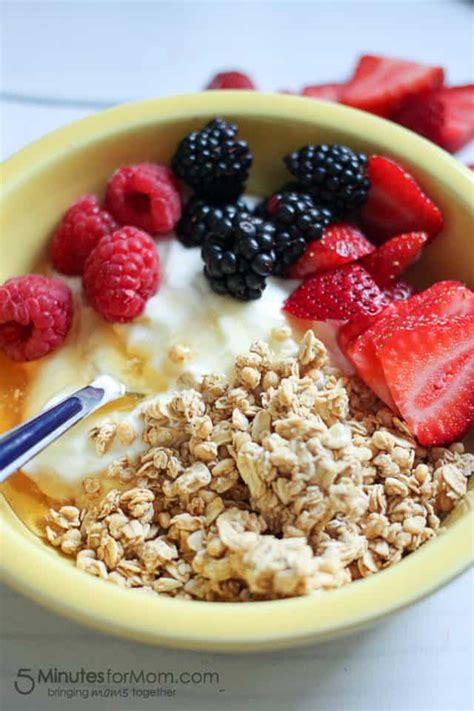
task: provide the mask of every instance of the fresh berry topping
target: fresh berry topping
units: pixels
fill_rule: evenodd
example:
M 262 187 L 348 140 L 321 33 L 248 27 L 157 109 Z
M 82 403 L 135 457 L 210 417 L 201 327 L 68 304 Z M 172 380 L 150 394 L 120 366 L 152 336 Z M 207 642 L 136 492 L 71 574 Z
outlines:
M 108 181 L 106 195 L 106 206 L 120 224 L 134 226 L 152 235 L 169 233 L 174 227 L 181 214 L 181 199 L 178 184 L 171 170 L 165 166 L 148 163 L 120 167 Z
M 367 202 L 362 208 L 362 222 L 370 238 L 380 242 L 391 236 L 410 232 L 421 231 L 426 232 L 431 239 L 443 228 L 443 218 L 439 209 L 422 190 L 414 178 L 401 166 L 393 160 L 384 156 L 372 155 L 368 161 L 368 174 L 371 185 Z
M 293 278 L 302 278 L 323 271 L 329 270 L 357 260 L 374 251 L 374 246 L 369 242 L 358 228 L 348 223 L 335 223 L 325 228 L 320 240 L 309 243 L 304 253 L 291 268 L 289 274 Z
M 414 322 L 411 327 L 398 330 L 386 338 L 377 351 L 388 386 L 399 411 L 420 443 L 424 446 L 445 444 L 462 438 L 474 421 L 474 316 L 457 316 L 448 318 Z
M 273 247 L 275 229 L 273 225 L 247 213 L 236 212 L 234 216 L 227 215 L 215 221 L 203 244 L 202 257 L 205 265 L 204 272 L 213 290 L 220 294 L 228 294 L 240 300 L 251 300 L 260 298 L 266 285 L 266 279 L 274 270 L 276 257 Z
M 182 139 L 172 160 L 172 167 L 176 175 L 196 191 L 197 195 L 213 202 L 226 202 L 233 201 L 242 194 L 252 161 L 252 155 L 246 142 L 242 140 L 235 140 L 238 127 L 219 118 L 210 122 L 200 131 L 195 131 L 189 134 Z
M 444 73 L 442 67 L 433 67 L 407 61 L 371 55 L 362 55 L 359 60 L 352 79 L 343 88 L 341 92 L 341 102 L 381 116 L 388 117 L 409 95 L 443 85 Z
M 56 349 L 64 340 L 71 326 L 73 317 L 73 301 L 71 292 L 68 286 L 60 280 L 40 275 L 31 274 L 25 276 L 10 278 L 0 288 L 0 347 L 9 358 L 15 361 L 31 361 L 42 357 Z
M 363 268 L 356 264 L 348 264 L 332 271 L 322 273 L 307 279 L 289 296 L 284 305 L 283 310 L 296 317 L 308 320 L 326 320 L 330 319 L 347 320 L 359 315 L 374 315 L 378 313 L 390 303 L 369 274 Z
M 362 205 L 366 202 L 370 183 L 366 176 L 367 159 L 365 155 L 356 153 L 346 146 L 340 145 L 308 145 L 286 156 L 284 160 L 289 170 L 301 184 L 308 188 L 316 204 L 324 205 L 332 209 L 334 213 L 341 216 Z
M 110 235 L 104 236 L 87 258 L 83 278 L 83 284 L 86 295 L 94 309 L 107 321 L 123 323 L 133 320 L 143 312 L 146 302 L 157 290 L 159 279 L 159 260 L 154 243 L 149 235 L 133 227 L 124 227 Z
M 206 235 L 210 233 L 215 225 L 224 218 L 232 219 L 238 211 L 243 212 L 247 211 L 246 205 L 243 201 L 239 200 L 234 203 L 225 204 L 216 206 L 197 198 L 191 198 L 185 208 L 182 216 L 177 226 L 176 231 L 178 239 L 187 247 L 192 247 L 201 246 Z
M 229 71 L 216 74 L 212 79 L 206 88 L 206 89 L 211 90 L 234 89 L 249 90 L 253 90 L 256 88 L 253 82 L 248 75 L 238 71 Z
M 394 409 L 395 405 L 385 378 L 378 352 L 387 338 L 398 330 L 409 329 L 421 321 L 467 315 L 474 316 L 474 293 L 458 282 L 452 281 L 437 282 L 428 289 L 405 300 L 394 301 L 375 319 L 365 321 L 360 318 L 352 319 L 340 329 L 338 340 L 340 347 L 351 362 L 359 375 L 384 402 Z
M 406 268 L 416 260 L 428 239 L 428 235 L 423 232 L 412 232 L 410 233 L 398 235 L 390 239 L 367 256 L 360 260 L 360 264 L 369 272 L 380 287 L 385 287 L 395 280 Z
M 472 171 L 474 171 L 474 164 L 469 164 L 467 167 Z
M 340 101 L 341 92 L 344 85 L 339 83 L 325 83 L 327 84 L 316 85 L 312 85 L 304 87 L 301 93 L 304 96 L 327 101 L 338 102 Z
M 404 313 L 414 313 L 423 316 L 438 316 L 442 317 L 468 315 L 474 315 L 474 293 L 461 282 L 450 280 L 446 280 L 437 283 L 420 293 L 416 294 L 403 305 Z
M 267 214 L 275 226 L 274 247 L 276 254 L 276 261 L 273 274 L 282 276 L 287 274 L 289 268 L 304 252 L 308 243 L 320 238 L 326 226 L 332 221 L 333 217 L 330 209 L 316 206 L 308 194 L 294 192 L 280 192 L 272 196 L 267 202 Z
M 408 98 L 392 118 L 399 123 L 429 139 L 448 151 L 455 152 L 459 150 L 474 137 L 474 84 L 464 86 L 443 88 L 425 92 Z
M 254 209 L 254 213 L 255 215 L 264 219 L 271 219 L 277 208 L 279 202 L 282 197 L 288 193 L 307 194 L 305 188 L 295 181 L 290 181 L 282 186 L 278 191 L 263 199 Z
M 405 300 L 409 298 L 415 294 L 415 288 L 410 284 L 402 280 L 399 280 L 383 288 L 384 292 L 388 298 L 394 301 Z
M 54 234 L 51 245 L 51 256 L 54 267 L 63 274 L 72 275 L 82 274 L 86 258 L 102 237 L 116 230 L 118 226 L 114 219 L 106 210 L 102 209 L 96 196 L 87 194 L 78 199 L 64 214 Z

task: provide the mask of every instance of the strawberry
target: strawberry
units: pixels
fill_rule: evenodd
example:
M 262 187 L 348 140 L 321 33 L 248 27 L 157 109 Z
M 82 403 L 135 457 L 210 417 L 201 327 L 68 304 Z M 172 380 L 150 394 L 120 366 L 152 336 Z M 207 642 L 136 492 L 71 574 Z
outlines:
M 342 89 L 340 99 L 342 103 L 388 118 L 408 96 L 426 90 L 442 86 L 444 78 L 443 68 L 429 66 L 403 60 L 371 55 L 362 55 L 359 60 L 352 78 Z
M 372 315 L 381 311 L 390 302 L 369 274 L 360 265 L 348 264 L 332 271 L 322 273 L 308 278 L 291 294 L 285 302 L 283 310 L 288 313 L 299 318 L 310 320 L 347 320 L 357 315 Z
M 424 447 L 444 444 L 462 438 L 474 421 L 474 315 L 445 318 L 434 318 L 413 323 L 411 328 L 397 330 L 387 337 L 378 349 L 378 355 L 385 378 L 398 409 L 413 433 Z
M 414 178 L 393 160 L 384 156 L 373 155 L 368 158 L 368 176 L 371 184 L 368 199 L 361 211 L 362 223 L 367 232 L 370 239 L 381 242 L 394 235 L 417 231 L 422 231 L 428 234 L 429 238 L 433 238 L 443 228 L 443 218 L 439 209 L 422 190 Z
M 324 229 L 323 235 L 319 240 L 310 242 L 303 254 L 291 268 L 289 274 L 293 278 L 302 278 L 315 273 L 328 270 L 356 260 L 374 251 L 374 247 L 365 237 L 360 230 L 353 225 L 341 222 L 332 224 Z
M 469 164 L 467 167 L 472 171 L 474 171 L 474 164 Z
M 410 284 L 402 280 L 399 280 L 383 288 L 383 290 L 386 296 L 390 299 L 396 301 L 401 300 L 405 300 L 409 298 L 415 294 L 415 288 Z
M 325 83 L 327 84 L 315 85 L 311 85 L 304 87 L 300 94 L 303 96 L 323 100 L 335 102 L 339 102 L 341 93 L 341 92 L 345 84 L 335 83 Z
M 460 149 L 474 137 L 474 84 L 469 85 L 444 88 L 426 91 L 408 98 L 392 116 L 393 120 L 431 140 L 449 152 L 455 152 Z
M 338 340 L 340 347 L 351 362 L 359 375 L 374 392 L 385 402 L 394 409 L 394 402 L 385 378 L 379 357 L 379 351 L 387 337 L 398 331 L 416 327 L 417 323 L 426 320 L 470 315 L 474 317 L 474 293 L 459 282 L 451 281 L 444 281 L 437 283 L 428 289 L 404 301 L 395 301 L 378 316 L 371 319 L 352 319 L 340 329 Z
M 414 262 L 419 255 L 423 246 L 428 239 L 428 235 L 423 232 L 412 232 L 393 237 L 367 256 L 363 257 L 359 262 L 373 277 L 380 287 L 385 287 L 395 280 L 410 264 Z

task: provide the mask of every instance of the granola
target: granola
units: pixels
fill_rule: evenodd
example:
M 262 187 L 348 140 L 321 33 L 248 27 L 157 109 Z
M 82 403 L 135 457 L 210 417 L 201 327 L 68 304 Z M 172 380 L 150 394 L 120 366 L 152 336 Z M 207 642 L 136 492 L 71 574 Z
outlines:
M 138 434 L 126 426 L 116 428 L 107 423 L 89 434 L 99 454 L 106 451 L 115 435 L 128 444 L 141 435 L 147 450 L 136 459 L 126 457 L 112 463 L 103 479 L 85 479 L 83 493 L 76 503 L 51 510 L 44 534 L 49 542 L 74 558 L 79 569 L 117 585 L 180 598 L 216 601 L 253 601 L 303 595 L 337 587 L 387 568 L 437 534 L 443 519 L 465 495 L 467 478 L 474 471 L 474 456 L 465 452 L 462 443 L 427 450 L 418 446 L 405 425 L 356 378 L 348 378 L 330 364 L 325 346 L 309 331 L 303 336 L 297 357 L 277 357 L 266 342 L 258 342 L 236 359 L 233 383 L 214 373 L 194 385 L 189 382 L 166 401 L 161 395 L 145 403 L 141 412 L 143 431 Z

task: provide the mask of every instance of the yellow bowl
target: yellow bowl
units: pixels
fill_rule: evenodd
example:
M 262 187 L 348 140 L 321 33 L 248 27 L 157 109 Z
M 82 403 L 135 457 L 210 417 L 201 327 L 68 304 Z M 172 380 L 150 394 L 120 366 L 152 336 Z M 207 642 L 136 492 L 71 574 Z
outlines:
M 390 154 L 412 171 L 443 211 L 447 226 L 418 264 L 415 276 L 422 285 L 441 278 L 459 278 L 474 286 L 474 242 L 472 238 L 473 182 L 471 173 L 448 154 L 418 136 L 384 120 L 341 106 L 302 98 L 245 92 L 211 92 L 140 102 L 102 112 L 57 131 L 26 148 L 3 164 L 3 176 L 0 280 L 30 270 L 43 251 L 52 227 L 70 202 L 86 191 L 101 192 L 110 173 L 123 163 L 153 160 L 168 162 L 181 135 L 219 114 L 239 122 L 242 137 L 248 139 L 255 155 L 250 191 L 269 192 L 287 179 L 280 156 L 306 143 L 341 142 L 360 150 Z M 41 604 L 82 623 L 113 633 L 147 642 L 197 649 L 236 650 L 274 649 L 329 638 L 356 630 L 429 594 L 468 567 L 473 559 L 473 512 L 464 504 L 450 520 L 447 532 L 384 572 L 345 587 L 312 597 L 257 603 L 209 603 L 147 596 L 108 585 L 75 569 L 70 563 L 32 534 L 1 497 L 2 563 L 6 581 Z

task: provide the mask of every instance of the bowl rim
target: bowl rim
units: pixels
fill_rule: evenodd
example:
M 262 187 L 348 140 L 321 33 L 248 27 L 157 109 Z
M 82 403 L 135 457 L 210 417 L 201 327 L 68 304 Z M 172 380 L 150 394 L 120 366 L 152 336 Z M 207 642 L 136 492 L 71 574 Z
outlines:
M 199 650 L 244 651 L 281 648 L 329 638 L 352 631 L 421 599 L 459 574 L 474 562 L 474 510 L 453 523 L 447 531 L 389 569 L 344 587 L 311 596 L 264 602 L 240 603 L 214 603 L 182 600 L 145 595 L 130 598 L 131 592 L 112 585 L 105 589 L 102 582 L 75 569 L 50 548 L 30 545 L 29 534 L 2 497 L 0 503 L 3 577 L 8 584 L 50 609 L 83 624 L 120 636 L 144 642 Z M 328 128 L 335 125 L 344 131 L 348 140 L 363 141 L 365 133 L 392 154 L 405 155 L 407 161 L 429 166 L 429 173 L 449 184 L 459 198 L 469 205 L 473 174 L 454 158 L 430 142 L 388 121 L 348 107 L 301 97 L 241 91 L 210 92 L 138 101 L 111 108 L 76 121 L 41 138 L 21 150 L 1 165 L 3 198 L 21 187 L 22 181 L 67 155 L 69 151 L 105 138 L 127 127 L 224 114 L 287 121 L 295 119 Z

